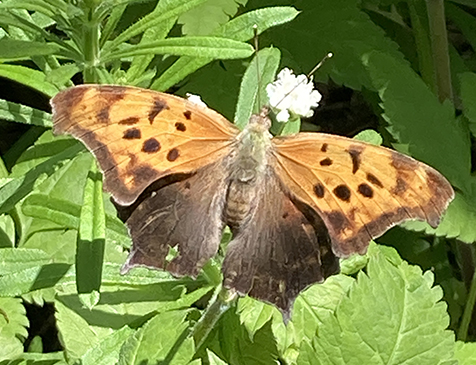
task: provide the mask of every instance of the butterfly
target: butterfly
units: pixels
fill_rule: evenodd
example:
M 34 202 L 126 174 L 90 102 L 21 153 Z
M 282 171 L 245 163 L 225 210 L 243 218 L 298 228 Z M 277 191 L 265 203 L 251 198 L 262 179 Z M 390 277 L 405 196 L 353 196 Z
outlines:
M 322 281 L 339 270 L 339 259 L 355 253 L 364 254 L 371 239 L 378 237 L 391 227 L 407 219 L 425 220 L 435 228 L 455 193 L 448 181 L 435 169 L 393 150 L 334 135 L 319 133 L 299 133 L 294 135 L 274 137 L 269 133 L 270 123 L 267 107 L 253 117 L 242 131 L 215 111 L 174 95 L 133 87 L 98 85 L 82 85 L 60 92 L 52 100 L 55 133 L 71 135 L 83 142 L 96 157 L 103 172 L 105 188 L 120 205 L 129 205 L 137 201 L 140 195 L 147 191 L 127 221 L 133 245 L 122 272 L 139 265 L 168 270 L 175 275 L 196 277 L 205 263 L 218 252 L 223 228 L 228 224 L 233 234 L 222 267 L 225 287 L 274 304 L 288 314 L 297 295 L 310 284 Z M 165 260 L 172 246 L 178 250 L 177 256 L 170 261 Z M 158 183 L 158 187 L 150 194 L 147 187 Z

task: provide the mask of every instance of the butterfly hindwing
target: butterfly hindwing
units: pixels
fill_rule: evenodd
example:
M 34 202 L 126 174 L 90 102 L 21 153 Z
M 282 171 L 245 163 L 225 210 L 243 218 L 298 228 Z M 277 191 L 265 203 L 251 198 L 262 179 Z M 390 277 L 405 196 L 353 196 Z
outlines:
M 162 268 L 180 276 L 187 275 L 195 277 L 203 265 L 217 252 L 224 226 L 223 217 L 226 195 L 226 178 L 221 160 L 213 164 L 202 168 L 192 175 L 161 188 L 144 199 L 133 212 L 127 222 L 134 244 L 128 259 L 123 267 L 123 273 L 137 265 L 143 265 L 154 268 Z M 166 257 L 171 247 L 175 247 L 178 251 L 178 255 L 170 263 L 166 264 Z
M 219 114 L 212 110 L 175 96 L 150 90 L 131 87 L 99 85 L 84 85 L 62 91 L 51 100 L 55 116 L 54 123 L 54 133 L 68 133 L 82 141 L 97 158 L 105 177 L 105 187 L 114 197 L 117 202 L 123 205 L 132 204 L 146 187 L 161 177 L 176 173 L 190 173 L 201 167 L 218 160 L 225 155 L 238 129 Z
M 250 219 L 242 225 L 233 229 L 234 237 L 228 246 L 223 268 L 225 285 L 238 291 L 275 304 L 286 314 L 289 314 L 291 306 L 299 292 L 312 283 L 321 281 L 338 271 L 338 260 L 331 250 L 330 240 L 323 222 L 317 214 L 307 206 L 299 202 L 293 202 L 285 192 L 279 180 L 272 169 L 269 168 L 256 196 L 254 208 L 249 213 Z

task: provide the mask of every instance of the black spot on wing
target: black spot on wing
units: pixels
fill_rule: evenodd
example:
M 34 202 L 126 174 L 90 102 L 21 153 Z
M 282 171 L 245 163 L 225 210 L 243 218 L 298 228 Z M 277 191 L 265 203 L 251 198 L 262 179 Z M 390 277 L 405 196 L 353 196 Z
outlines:
M 181 122 L 176 122 L 175 125 L 176 130 L 178 131 L 185 132 L 186 130 L 187 129 L 185 124 Z
M 140 119 L 137 117 L 130 117 L 123 119 L 118 122 L 119 125 L 133 125 L 138 123 Z
M 192 112 L 188 110 L 183 113 L 183 114 L 187 120 L 190 120 L 191 118 Z
M 150 138 L 145 141 L 144 141 L 142 149 L 143 152 L 152 153 L 154 153 L 159 151 L 161 147 L 160 143 L 157 139 L 153 138 Z
M 383 185 L 378 178 L 374 175 L 368 172 L 366 177 L 369 182 L 376 186 L 380 188 L 383 188 Z
M 167 155 L 167 160 L 171 162 L 175 161 L 179 156 L 180 154 L 178 149 L 176 148 L 174 148 L 170 150 Z
M 373 190 L 368 184 L 364 183 L 363 183 L 358 186 L 358 192 L 363 196 L 367 198 L 372 198 L 373 196 Z
M 314 192 L 318 198 L 323 198 L 325 194 L 325 190 L 324 186 L 320 183 L 319 182 L 313 186 L 315 187 L 313 188 Z
M 328 166 L 332 165 L 333 161 L 329 158 L 326 158 L 322 160 L 321 159 L 320 164 L 322 166 Z
M 337 186 L 333 191 L 336 197 L 339 199 L 343 201 L 349 202 L 350 200 L 351 192 L 347 185 L 342 184 L 342 185 Z
M 141 130 L 137 128 L 130 128 L 125 131 L 124 130 L 123 139 L 141 139 Z

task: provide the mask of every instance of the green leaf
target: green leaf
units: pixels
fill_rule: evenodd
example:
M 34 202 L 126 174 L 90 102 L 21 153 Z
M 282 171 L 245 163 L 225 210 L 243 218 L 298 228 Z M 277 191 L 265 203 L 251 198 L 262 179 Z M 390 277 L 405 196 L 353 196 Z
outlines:
M 144 17 L 124 31 L 110 43 L 106 43 L 103 51 L 113 50 L 123 43 L 135 36 L 139 35 L 148 29 L 164 22 L 171 18 L 174 18 L 181 14 L 206 1 L 207 0 L 190 0 L 185 2 L 181 0 L 177 0 L 169 3 L 168 10 L 160 14 L 153 12 Z
M 476 136 L 476 74 L 471 72 L 467 72 L 465 73 L 459 74 L 459 80 L 461 91 L 461 101 L 462 103 L 464 116 L 465 116 L 469 123 L 469 127 L 473 137 Z
M 60 300 L 55 301 L 56 316 L 56 324 L 59 332 L 59 336 L 61 343 L 68 358 L 72 360 L 79 359 L 91 349 L 99 345 L 102 339 L 98 335 L 89 325 L 86 320 L 71 309 L 64 305 Z
M 274 80 L 275 76 L 280 60 L 280 51 L 275 48 L 267 48 L 259 51 L 250 63 L 245 72 L 241 82 L 240 91 L 234 121 L 235 125 L 242 130 L 245 127 L 253 113 L 257 113 L 262 105 L 267 103 L 268 98 L 265 92 L 266 85 Z M 258 91 L 261 105 L 257 105 L 258 101 Z
M 0 360 L 13 359 L 21 355 L 23 351 L 23 342 L 28 336 L 28 332 L 26 328 L 30 325 L 26 316 L 26 312 L 21 300 L 17 298 L 4 298 L 0 297 L 0 342 L 2 346 L 0 346 Z
M 468 197 L 456 191 L 455 198 L 448 208 L 440 224 L 436 229 L 431 227 L 428 223 L 419 221 L 408 221 L 401 224 L 402 227 L 409 230 L 416 231 L 439 236 L 444 236 L 450 238 L 456 237 L 460 240 L 467 243 L 472 243 L 476 241 L 476 231 L 473 229 L 476 221 L 476 212 L 475 208 L 476 200 L 473 196 Z
M 0 249 L 0 276 L 6 275 L 12 273 L 29 268 L 41 266 L 50 263 L 51 259 L 49 255 L 45 252 L 41 250 L 35 249 L 9 248 Z
M 328 278 L 324 283 L 314 284 L 300 294 L 296 299 L 294 306 L 292 317 L 292 323 L 294 324 L 295 340 L 298 345 L 305 339 L 312 340 L 315 336 L 319 327 L 325 323 L 327 316 L 335 312 L 338 305 L 342 299 L 348 292 L 354 282 L 353 278 L 343 275 L 335 275 Z
M 124 344 L 121 350 L 118 365 L 125 365 L 149 363 L 159 363 L 167 359 L 174 364 L 185 364 L 191 361 L 194 353 L 193 344 L 193 339 L 187 336 L 189 324 L 186 320 L 188 310 L 177 311 L 179 310 L 157 314 L 130 337 Z M 177 362 L 176 357 L 185 358 L 189 361 Z
M 401 261 L 398 265 L 390 262 L 378 246 L 373 245 L 369 247 L 369 262 L 366 273 L 360 272 L 355 283 L 341 300 L 335 311 L 324 316 L 316 337 L 304 342 L 298 360 L 298 364 L 410 364 L 457 364 L 453 357 L 454 347 L 454 333 L 446 329 L 449 323 L 449 318 L 446 312 L 446 304 L 441 302 L 442 294 L 441 288 L 433 286 L 434 275 L 430 272 L 422 273 L 420 269 Z
M 2 38 L 0 41 L 0 59 L 28 59 L 33 56 L 42 55 L 49 55 L 54 54 L 58 52 L 60 48 L 57 44 L 52 43 L 38 42 L 19 40 L 6 38 Z
M 210 365 L 227 365 L 227 363 L 222 360 L 216 355 L 211 351 L 207 349 L 207 354 Z
M 466 343 L 459 341 L 457 341 L 455 345 L 455 357 L 458 361 L 458 365 L 472 365 L 476 363 L 476 343 Z
M 277 361 L 278 353 L 274 337 L 271 328 L 271 322 L 268 322 L 263 326 L 251 337 L 246 328 L 240 322 L 240 318 L 234 310 L 230 309 L 220 318 L 214 331 L 214 336 L 207 347 L 227 363 L 234 365 L 248 365 L 275 364 Z
M 369 129 L 368 129 L 358 133 L 358 134 L 353 137 L 354 139 L 365 142 L 375 145 L 379 146 L 382 144 L 383 140 L 382 136 L 377 132 L 373 130 Z
M 406 64 L 379 52 L 371 52 L 365 58 L 364 62 L 368 70 L 374 86 L 379 92 L 385 114 L 383 116 L 390 125 L 388 129 L 392 136 L 401 143 L 408 144 L 409 154 L 436 168 L 441 172 L 456 186 L 465 192 L 470 192 L 470 146 L 469 135 L 455 119 L 453 106 L 446 102 L 441 104 L 436 97 L 410 67 Z
M 128 84 L 139 85 L 139 78 L 143 76 L 148 66 L 155 56 L 151 54 L 152 55 L 147 55 L 134 57 L 126 74 L 126 79 L 128 80 Z M 176 22 L 176 17 L 172 17 L 167 20 L 153 27 L 147 29 L 142 36 L 139 44 L 148 43 L 156 40 L 160 40 L 165 38 Z M 174 1 L 159 1 L 154 11 L 157 14 L 170 10 L 174 5 Z M 155 75 L 155 71 L 153 76 Z
M 257 24 L 258 33 L 261 33 L 271 27 L 279 25 L 290 21 L 298 15 L 298 11 L 291 7 L 274 7 L 251 11 L 237 17 L 219 28 L 212 35 L 239 41 L 246 41 L 254 37 L 253 26 Z M 183 56 L 170 67 L 151 85 L 151 89 L 162 91 L 166 90 L 180 81 L 188 75 L 211 62 L 213 59 L 201 57 L 196 58 Z
M 163 54 L 183 56 L 204 57 L 208 57 L 214 59 L 224 59 L 245 58 L 251 56 L 254 51 L 253 47 L 246 43 L 225 38 L 211 37 L 182 37 L 178 38 L 170 38 L 145 44 L 145 43 L 125 48 L 124 50 L 114 51 L 109 54 L 105 54 L 102 58 L 103 62 L 134 56 L 156 54 Z
M 24 66 L 4 64 L 0 64 L 0 76 L 7 78 L 25 85 L 37 90 L 51 97 L 55 95 L 59 90 L 53 85 L 45 80 L 46 76 L 41 72 Z
M 387 37 L 384 30 L 373 22 L 365 11 L 360 9 L 361 0 L 335 0 L 333 1 L 303 1 L 299 7 L 301 13 L 292 24 L 292 27 L 281 27 L 274 29 L 270 35 L 272 44 L 284 51 L 283 63 L 294 70 L 297 74 L 310 71 L 315 64 L 330 52 L 334 54 L 333 58 L 324 64 L 315 75 L 315 80 L 324 82 L 330 78 L 339 85 L 345 85 L 351 88 L 359 90 L 363 87 L 374 90 L 370 77 L 362 62 L 363 55 L 374 50 L 381 51 L 396 60 L 403 60 L 403 56 L 400 52 L 398 45 Z
M 72 77 L 80 71 L 80 67 L 76 64 L 71 63 L 65 64 L 58 67 L 50 71 L 46 75 L 46 81 L 51 83 L 60 88 L 61 88 L 68 84 Z
M 52 127 L 51 114 L 42 111 L 34 108 L 0 99 L 0 118 L 6 120 L 13 121 L 26 124 L 36 125 L 44 127 Z
M 9 215 L 3 214 L 5 215 L 0 215 L 0 248 L 5 247 L 15 247 L 15 223 L 12 217 Z
M 81 208 L 78 239 L 77 243 L 76 258 L 77 283 L 78 293 L 88 293 L 100 290 L 105 246 L 105 224 L 106 226 L 102 190 L 102 175 L 98 170 L 96 161 L 93 158 L 84 189 L 83 203 Z
M 70 284 L 75 284 L 75 274 L 70 264 L 55 263 L 41 266 L 19 269 L 7 274 L 0 276 L 0 292 L 4 296 L 17 296 L 36 290 L 54 287 L 57 285 Z
M 114 332 L 105 338 L 98 344 L 94 347 L 90 348 L 81 358 L 81 365 L 103 365 L 116 364 L 119 360 L 120 349 L 125 340 L 133 333 L 133 330 L 127 326 L 125 326 Z
M 31 194 L 22 202 L 22 212 L 29 217 L 39 218 L 48 220 L 66 228 L 79 230 L 79 219 L 81 208 L 80 204 L 75 204 L 68 200 L 58 199 L 46 194 Z M 114 215 L 106 214 L 106 237 L 115 240 L 124 241 L 128 240 L 128 234 L 127 229 L 121 221 Z
M 464 9 L 449 2 L 448 4 L 445 4 L 445 14 L 448 19 L 454 24 L 463 35 L 466 41 L 475 49 L 476 47 L 476 36 L 474 32 L 476 25 L 476 17 L 470 13 L 465 11 Z
M 204 3 L 188 11 L 180 16 L 177 23 L 182 24 L 182 33 L 190 36 L 197 35 L 206 35 L 211 34 L 214 30 L 228 21 L 230 17 L 233 17 L 236 13 L 240 5 L 244 6 L 248 0 L 209 0 Z

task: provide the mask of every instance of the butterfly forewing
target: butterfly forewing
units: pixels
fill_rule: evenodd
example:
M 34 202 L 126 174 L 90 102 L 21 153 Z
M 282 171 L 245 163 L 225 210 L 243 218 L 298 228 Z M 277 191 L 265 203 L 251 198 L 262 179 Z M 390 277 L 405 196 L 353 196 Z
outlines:
M 340 255 L 347 256 L 352 253 L 364 253 L 370 239 L 378 237 L 390 227 L 407 219 L 416 219 L 425 220 L 434 227 L 439 223 L 439 219 L 454 195 L 451 185 L 440 173 L 428 166 L 400 153 L 384 148 L 333 135 L 317 133 L 301 133 L 296 136 L 273 138 L 276 154 L 276 168 L 279 176 L 292 193 L 319 213 L 329 230 L 335 252 Z
M 54 133 L 68 133 L 81 140 L 96 156 L 104 173 L 106 189 L 111 192 L 118 203 L 126 205 L 131 204 L 146 187 L 156 180 L 170 174 L 194 172 L 199 168 L 217 160 L 229 153 L 229 148 L 239 130 L 219 114 L 210 109 L 172 95 L 131 87 L 92 85 L 86 85 L 65 90 L 52 99 L 54 114 Z

